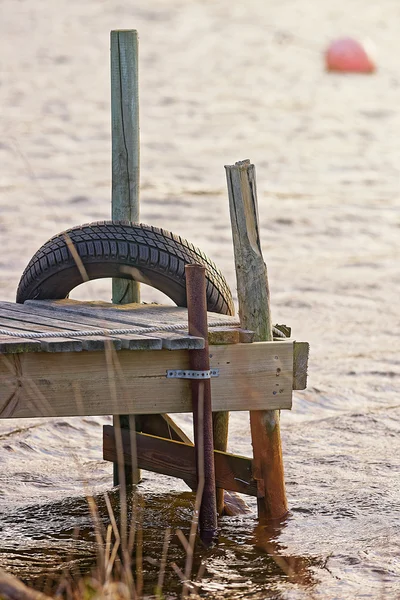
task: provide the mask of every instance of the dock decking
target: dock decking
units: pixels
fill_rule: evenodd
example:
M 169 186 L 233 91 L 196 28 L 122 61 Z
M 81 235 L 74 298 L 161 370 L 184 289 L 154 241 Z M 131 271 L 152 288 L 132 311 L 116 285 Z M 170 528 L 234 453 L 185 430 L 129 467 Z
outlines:
M 100 302 L 81 302 L 70 300 L 53 301 L 29 301 L 23 305 L 0 301 L 0 373 L 0 418 L 121 414 L 153 414 L 191 411 L 190 381 L 181 379 L 166 379 L 167 369 L 189 369 L 188 351 L 204 348 L 204 338 L 187 335 L 187 309 L 170 306 L 133 304 L 117 305 Z M 211 368 L 219 368 L 219 377 L 212 378 L 213 410 L 291 409 L 292 389 L 304 389 L 306 384 L 308 344 L 288 340 L 263 343 L 251 343 L 251 333 L 240 330 L 235 317 L 208 313 Z M 14 332 L 27 337 L 14 337 L 4 332 Z M 75 333 L 85 331 L 84 337 Z

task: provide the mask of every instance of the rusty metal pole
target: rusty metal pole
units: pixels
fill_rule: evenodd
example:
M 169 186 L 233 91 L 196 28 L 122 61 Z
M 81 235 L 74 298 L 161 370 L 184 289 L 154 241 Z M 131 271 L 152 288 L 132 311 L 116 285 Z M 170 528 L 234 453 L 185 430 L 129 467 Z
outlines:
M 217 536 L 217 516 L 213 433 L 210 377 L 191 380 L 194 429 L 194 436 L 196 451 L 196 461 L 198 485 L 198 489 L 203 488 L 199 518 L 200 539 L 206 546 L 210 546 L 215 540 Z M 198 265 L 185 265 L 186 279 L 189 334 L 203 337 L 205 341 L 205 346 L 203 350 L 190 350 L 189 354 L 191 370 L 196 371 L 209 372 L 210 368 L 209 356 L 205 267 Z

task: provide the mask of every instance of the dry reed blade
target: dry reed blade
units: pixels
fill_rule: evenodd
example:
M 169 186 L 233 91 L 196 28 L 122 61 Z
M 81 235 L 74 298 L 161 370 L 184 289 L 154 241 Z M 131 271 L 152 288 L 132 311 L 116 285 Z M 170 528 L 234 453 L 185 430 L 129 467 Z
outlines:
M 106 505 L 112 528 L 116 541 L 120 542 L 120 536 L 113 509 L 107 492 L 103 496 L 105 500 Z
M 111 546 L 112 526 L 110 523 L 107 528 L 106 538 L 105 543 L 104 557 L 105 559 L 104 568 L 105 572 L 107 571 L 107 567 L 110 559 Z
M 63 236 L 67 246 L 74 261 L 78 269 L 81 276 L 83 282 L 90 281 L 85 267 L 72 241 L 70 237 L 67 233 L 64 233 Z
M 167 528 L 165 532 L 164 539 L 162 555 L 161 559 L 159 572 L 157 584 L 155 591 L 156 596 L 161 599 L 162 595 L 162 590 L 164 582 L 166 567 L 168 551 L 171 537 L 171 528 Z
M 142 524 L 143 510 L 143 499 L 141 499 L 141 505 L 138 511 L 138 526 L 136 532 L 136 592 L 139 597 L 141 597 L 143 589 L 143 529 Z
M 190 582 L 193 565 L 194 550 L 200 509 L 203 493 L 205 480 L 204 473 L 204 459 L 203 455 L 204 443 L 203 435 L 198 435 L 198 442 L 196 450 L 198 459 L 197 463 L 198 467 L 198 483 L 193 514 L 190 531 L 184 574 L 185 581 L 183 585 L 182 594 L 182 599 L 186 598 L 189 592 L 189 586 L 188 582 Z M 203 432 L 204 412 L 204 382 L 200 382 L 199 386 L 198 427 L 199 432 Z
M 186 553 L 190 551 L 190 546 L 189 542 L 184 534 L 181 529 L 176 529 L 175 532 L 184 549 Z
M 122 550 L 124 551 L 127 547 L 127 499 L 124 462 L 124 456 L 120 421 L 118 417 L 114 424 L 115 439 L 117 454 L 118 473 L 120 488 L 119 486 L 120 496 L 120 513 L 121 517 L 120 532 Z M 114 352 L 113 348 L 109 347 L 110 348 L 105 347 L 105 354 L 107 369 L 111 401 L 112 406 L 116 410 L 112 410 L 113 415 L 119 413 L 116 409 L 117 403 L 116 382 L 113 356 Z

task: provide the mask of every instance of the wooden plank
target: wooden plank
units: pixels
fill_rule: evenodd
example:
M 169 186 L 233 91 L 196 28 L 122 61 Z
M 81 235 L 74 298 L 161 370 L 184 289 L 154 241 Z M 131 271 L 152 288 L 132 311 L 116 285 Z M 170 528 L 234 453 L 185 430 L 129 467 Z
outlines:
M 182 412 L 191 412 L 190 380 L 166 379 L 166 371 L 170 369 L 189 369 L 189 354 L 186 350 L 145 352 L 131 352 L 122 350 L 114 355 L 119 367 L 115 372 L 109 373 L 105 354 L 100 352 L 68 353 L 31 353 L 19 355 L 20 370 L 13 375 L 15 380 L 23 389 L 25 380 L 30 382 L 52 404 L 52 412 L 39 415 L 57 416 L 127 414 L 148 414 Z M 211 367 L 220 369 L 220 376 L 211 380 L 214 411 L 261 409 L 290 409 L 292 401 L 293 361 L 293 342 L 271 342 L 267 343 L 239 344 L 214 346 L 210 350 Z M 21 390 L 18 404 L 12 414 L 5 414 L 1 407 L 7 403 L 8 393 L 0 386 L 0 417 L 37 417 L 35 408 Z M 74 395 L 78 388 L 82 402 L 78 409 L 74 404 Z M 110 384 L 115 385 L 115 401 L 110 394 Z
M 38 339 L 42 351 L 48 351 L 52 352 L 59 351 L 79 351 L 83 350 L 92 351 L 99 351 L 104 349 L 107 338 L 112 343 L 116 350 L 121 349 L 122 345 L 120 340 L 101 336 L 88 336 L 77 338 L 71 337 L 67 337 L 67 331 L 59 327 L 34 323 L 25 321 L 20 321 L 16 319 L 8 319 L 0 315 L 0 328 L 6 329 L 20 333 L 24 332 L 66 332 L 65 337 L 49 338 L 44 334 L 42 338 Z M 75 344 L 76 340 L 81 343 Z
M 135 415 L 136 427 L 136 431 L 149 434 L 153 436 L 179 441 L 189 445 L 193 445 L 191 440 L 169 415 L 165 414 L 159 414 L 155 415 Z M 231 516 L 248 513 L 252 511 L 243 500 L 233 492 L 224 490 L 224 510 L 223 514 Z M 126 428 L 124 421 L 121 426 Z M 213 413 L 214 416 L 222 413 Z M 191 482 L 186 482 L 189 487 Z M 129 474 L 129 470 L 126 467 L 126 470 Z M 125 421 L 124 417 L 119 417 Z
M 78 339 L 62 337 L 53 338 L 44 336 L 39 339 L 33 339 L 8 336 L 1 336 L 0 343 L 1 354 L 36 351 L 36 344 L 41 345 L 37 350 L 41 352 L 48 352 L 52 353 L 59 352 L 79 352 L 83 350 L 84 344 Z M 8 330 L 22 333 L 23 330 L 11 327 L 8 327 Z M 99 349 L 95 347 L 90 349 L 91 351 Z M 90 346 L 90 342 L 86 345 Z
M 20 321 L 21 317 L 24 322 L 36 322 L 43 326 L 37 329 L 41 331 L 52 328 L 53 324 L 58 326 L 53 329 L 65 330 L 118 329 L 123 328 L 127 328 L 125 324 L 120 324 L 102 319 L 84 317 L 73 313 L 56 311 L 47 309 L 41 305 L 38 307 L 25 304 L 0 303 L 0 323 L 3 323 L 3 315 L 8 315 L 9 317 Z M 99 340 L 98 347 L 91 348 L 94 350 L 99 350 L 103 349 L 105 340 L 114 340 L 113 345 L 116 350 L 122 349 L 137 350 L 155 350 L 163 348 L 163 342 L 160 336 L 152 334 L 145 335 L 139 335 L 131 333 L 129 334 L 118 334 L 107 336 L 96 336 L 95 341 Z M 91 349 L 84 345 L 83 349 Z M 87 339 L 85 338 L 78 338 L 81 340 Z M 63 318 L 56 318 L 60 316 Z M 90 340 L 94 338 L 89 337 Z
M 138 82 L 138 36 L 135 30 L 111 31 L 111 111 L 112 133 L 112 219 L 139 223 L 139 188 L 140 166 L 139 111 Z M 113 301 L 118 303 L 139 302 L 140 298 L 139 284 L 135 281 L 113 278 Z
M 139 468 L 183 479 L 192 489 L 196 489 L 195 449 L 193 445 L 141 433 L 136 433 L 137 447 L 137 459 Z M 257 486 L 252 477 L 252 460 L 246 457 L 221 452 L 216 450 L 214 455 L 216 487 L 253 496 L 257 496 Z M 105 425 L 103 429 L 103 458 L 112 462 L 117 461 L 117 454 L 115 444 L 114 428 L 110 425 Z M 121 430 L 124 454 L 124 463 L 130 465 L 132 462 L 130 433 L 126 430 Z
M 45 307 L 50 310 L 72 312 L 86 317 L 105 319 L 135 326 L 173 325 L 179 323 L 187 323 L 187 308 L 182 307 L 148 304 L 137 304 L 133 303 L 121 305 L 108 303 L 100 301 L 81 302 L 70 299 L 62 300 L 28 300 L 23 306 Z M 237 327 L 238 319 L 231 316 L 208 312 L 208 321 L 210 326 L 216 322 L 221 322 L 228 326 L 232 325 Z M 59 312 L 59 318 L 63 318 Z
M 269 341 L 273 339 L 270 305 L 270 295 L 267 270 L 262 253 L 260 238 L 256 184 L 255 167 L 247 160 L 225 167 L 227 179 L 236 271 L 240 323 L 243 328 L 253 330 L 256 340 Z M 280 416 L 278 410 L 251 410 L 250 418 L 253 452 L 256 470 L 255 476 L 258 481 L 258 515 L 264 519 L 278 519 L 286 515 L 288 509 L 285 488 L 280 428 Z
M 309 347 L 309 343 L 305 342 L 294 342 L 293 363 L 293 390 L 302 390 L 306 389 L 307 385 L 308 369 Z
M 152 317 L 149 309 L 145 308 L 141 305 L 129 305 L 132 306 L 141 306 L 141 316 L 136 317 L 137 311 L 124 312 L 117 310 L 111 311 L 106 308 L 104 311 L 93 306 L 94 303 L 74 303 L 62 304 L 59 310 L 59 304 L 51 303 L 47 301 L 28 301 L 26 305 L 41 308 L 45 302 L 48 308 L 60 318 L 64 318 L 64 314 L 67 313 L 75 315 L 76 320 L 81 319 L 94 324 L 99 321 L 101 315 L 101 325 L 110 329 L 117 328 L 154 327 L 153 326 L 176 323 L 176 318 L 172 321 L 167 315 L 167 320 L 163 319 L 163 315 L 164 311 L 160 311 Z M 204 349 L 204 341 L 202 337 L 189 336 L 184 330 L 175 332 L 161 332 L 156 334 L 152 333 L 151 334 L 141 333 L 141 340 L 148 336 L 155 337 L 162 339 L 162 347 L 169 350 L 190 349 Z M 131 344 L 130 349 L 144 349 L 137 345 Z M 106 305 L 107 307 L 120 308 L 118 305 Z M 132 334 L 126 334 L 135 339 Z M 66 301 L 54 301 L 58 303 Z M 162 307 L 165 308 L 175 308 L 173 307 Z M 147 317 L 145 313 L 150 313 Z M 187 310 L 185 315 L 187 318 Z
M 216 327 L 208 330 L 208 342 L 210 345 L 227 344 L 235 344 L 240 342 L 240 336 L 238 328 Z
M 43 350 L 39 341 L 22 338 L 16 338 L 2 335 L 0 338 L 0 354 L 16 354 L 26 352 L 37 352 Z

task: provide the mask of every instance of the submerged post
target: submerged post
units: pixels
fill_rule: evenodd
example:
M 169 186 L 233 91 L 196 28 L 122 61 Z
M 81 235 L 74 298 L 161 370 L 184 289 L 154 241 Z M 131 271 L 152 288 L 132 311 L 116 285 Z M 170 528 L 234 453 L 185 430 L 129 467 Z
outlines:
M 201 503 L 199 517 L 200 538 L 206 546 L 211 546 L 217 535 L 217 516 L 215 475 L 211 391 L 210 377 L 202 379 L 195 379 L 191 380 L 192 392 L 193 414 L 198 490 L 201 495 Z M 203 350 L 191 350 L 189 354 L 190 368 L 195 371 L 208 372 L 210 368 L 208 341 L 208 334 L 206 288 L 205 266 L 197 265 L 185 265 L 187 294 L 189 334 L 203 337 L 205 341 L 205 346 Z
M 248 159 L 231 166 L 225 166 L 227 179 L 233 239 L 241 328 L 255 331 L 255 341 L 273 341 L 270 311 L 270 298 L 267 271 L 262 254 L 260 241 L 255 168 Z M 261 519 L 279 519 L 287 513 L 287 506 L 280 432 L 279 411 L 275 410 L 250 411 L 250 420 L 254 459 L 254 477 L 257 481 L 258 489 L 258 512 Z
M 139 222 L 139 177 L 140 173 L 139 108 L 138 79 L 138 36 L 135 30 L 111 31 L 111 111 L 112 133 L 112 220 L 119 220 Z M 140 302 L 140 292 L 139 285 L 136 281 L 125 279 L 113 278 L 112 285 L 112 302 L 124 304 L 135 302 Z M 129 429 L 133 424 L 134 416 L 113 416 L 114 425 L 118 431 L 120 427 Z M 140 469 L 129 469 L 125 465 L 125 479 L 127 484 L 140 482 Z M 117 464 L 114 462 L 114 485 L 120 484 Z

